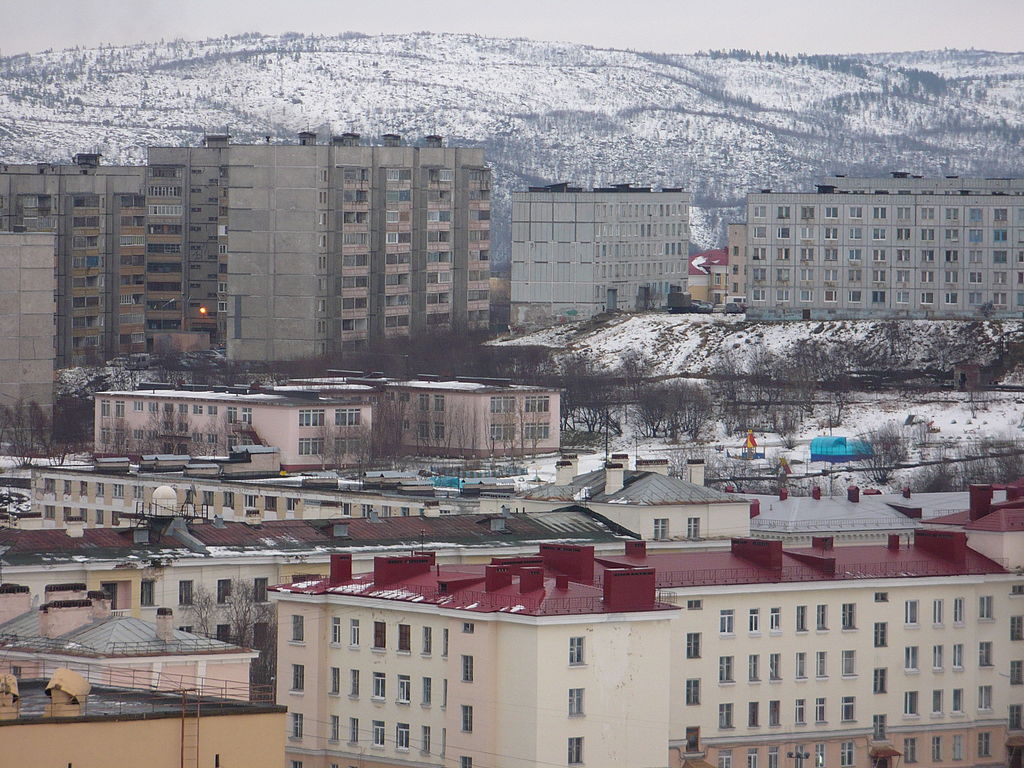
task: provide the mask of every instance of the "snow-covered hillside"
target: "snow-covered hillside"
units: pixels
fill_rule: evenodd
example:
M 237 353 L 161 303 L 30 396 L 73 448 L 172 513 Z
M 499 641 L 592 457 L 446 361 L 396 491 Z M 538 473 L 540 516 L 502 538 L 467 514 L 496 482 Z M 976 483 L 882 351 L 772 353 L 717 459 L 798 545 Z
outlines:
M 493 342 L 499 345 L 534 345 L 552 348 L 557 356 L 576 353 L 587 354 L 602 370 L 615 370 L 626 356 L 640 351 L 647 358 L 651 376 L 699 376 L 707 373 L 728 354 L 742 361 L 749 353 L 764 349 L 783 355 L 810 341 L 845 350 L 857 363 L 856 367 L 897 367 L 907 369 L 927 369 L 949 372 L 954 364 L 967 361 L 988 363 L 995 357 L 1000 343 L 1008 347 L 1024 341 L 1024 321 L 983 322 L 923 320 L 919 321 L 836 321 L 748 322 L 736 316 L 651 314 L 619 316 L 603 323 L 571 323 Z
M 49 52 L 0 59 L 0 162 L 67 161 L 74 152 L 100 150 L 109 162 L 141 162 L 148 144 L 196 143 L 204 131 L 230 131 L 238 141 L 290 140 L 298 130 L 357 131 L 371 137 L 394 131 L 415 138 L 438 132 L 453 141 L 485 146 L 496 173 L 495 251 L 500 259 L 506 252 L 508 191 L 526 184 L 564 180 L 585 184 L 621 182 L 685 187 L 695 192 L 694 240 L 706 248 L 721 243 L 722 223 L 736 215 L 743 194 L 751 188 L 804 186 L 822 173 L 905 169 L 920 173 L 1009 175 L 1017 169 L 1024 126 L 1024 56 L 1011 54 L 947 51 L 835 57 L 765 57 L 746 54 L 666 55 L 516 39 L 427 33 L 410 35 L 250 36 Z

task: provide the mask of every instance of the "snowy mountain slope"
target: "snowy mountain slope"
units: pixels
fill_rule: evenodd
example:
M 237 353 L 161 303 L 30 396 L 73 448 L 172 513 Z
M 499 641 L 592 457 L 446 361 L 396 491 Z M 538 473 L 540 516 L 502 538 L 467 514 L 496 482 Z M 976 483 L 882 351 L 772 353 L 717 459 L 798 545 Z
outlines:
M 371 137 L 394 131 L 415 139 L 431 132 L 487 148 L 497 182 L 495 223 L 496 257 L 506 255 L 508 191 L 526 184 L 566 180 L 589 185 L 622 182 L 685 187 L 695 192 L 694 240 L 705 248 L 721 243 L 722 222 L 736 216 L 743 194 L 751 188 L 804 186 L 823 173 L 905 169 L 920 173 L 1008 175 L 1016 171 L 1024 128 L 1024 55 L 966 51 L 898 53 L 845 57 L 762 57 L 743 52 L 681 56 L 603 49 L 572 44 L 427 33 L 414 35 L 250 36 L 60 51 L 0 59 L 0 161 L 68 160 L 76 151 L 100 150 L 109 162 L 142 162 L 147 144 L 197 143 L 204 130 L 229 130 L 238 141 L 291 140 L 297 130 L 356 131 Z
M 673 315 L 653 313 L 618 317 L 596 326 L 586 323 L 571 323 L 492 343 L 499 345 L 535 345 L 553 348 L 556 356 L 577 353 L 588 355 L 604 370 L 615 370 L 627 354 L 641 349 L 650 361 L 651 376 L 704 375 L 727 354 L 741 361 L 756 350 L 765 349 L 784 355 L 810 340 L 847 351 L 866 367 L 880 366 L 950 371 L 954 364 L 965 361 L 991 362 L 1000 343 L 1015 344 L 1024 341 L 1024 321 L 982 322 L 921 320 L 917 321 L 798 321 L 784 323 L 748 322 L 735 316 L 713 315 Z

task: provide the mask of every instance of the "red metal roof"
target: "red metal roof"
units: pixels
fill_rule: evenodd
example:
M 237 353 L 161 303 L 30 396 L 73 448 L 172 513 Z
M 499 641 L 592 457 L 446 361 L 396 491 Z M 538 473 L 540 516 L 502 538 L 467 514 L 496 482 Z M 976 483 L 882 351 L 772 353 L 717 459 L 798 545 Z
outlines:
M 1001 532 L 1024 531 L 1024 509 L 999 509 L 978 520 L 966 523 L 963 529 L 970 530 Z
M 333 578 L 276 587 L 277 591 L 307 594 L 333 594 L 435 604 L 442 607 L 481 612 L 507 612 L 540 615 L 608 612 L 612 610 L 658 610 L 667 607 L 653 602 L 653 589 L 670 587 L 916 577 L 1007 573 L 999 564 L 967 547 L 963 532 L 919 532 L 912 547 L 871 545 L 834 548 L 828 538 L 818 547 L 783 551 L 781 541 L 733 539 L 731 551 L 647 554 L 643 542 L 632 543 L 623 556 L 595 557 L 593 546 L 542 545 L 537 557 L 494 559 L 492 566 L 436 566 L 431 551 L 407 557 L 376 557 L 373 575 L 351 576 L 351 560 L 338 561 L 341 565 Z M 631 574 L 648 580 L 627 584 L 625 577 Z
M 688 274 L 698 276 L 709 274 L 710 270 L 705 267 L 718 266 L 724 266 L 728 265 L 728 250 L 723 248 L 709 250 L 692 255 L 689 259 L 688 264 Z

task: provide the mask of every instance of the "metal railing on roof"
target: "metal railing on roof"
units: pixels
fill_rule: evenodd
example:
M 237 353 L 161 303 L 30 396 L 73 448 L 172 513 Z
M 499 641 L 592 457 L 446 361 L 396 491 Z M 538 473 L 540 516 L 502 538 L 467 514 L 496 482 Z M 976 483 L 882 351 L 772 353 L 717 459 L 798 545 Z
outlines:
M 133 695 L 126 699 L 123 711 L 128 712 L 150 709 L 164 710 L 176 701 L 175 695 L 187 694 L 190 701 L 201 700 L 203 711 L 209 711 L 210 707 L 235 708 L 244 703 L 275 704 L 274 685 L 253 685 L 246 681 L 242 682 L 181 673 L 170 673 L 160 670 L 83 663 L 28 660 L 9 658 L 0 661 L 0 673 L 16 673 L 20 681 L 39 680 L 48 681 L 58 669 L 69 669 L 81 675 L 94 687 L 131 691 Z M 115 714 L 110 711 L 111 701 L 107 700 L 102 704 L 103 714 Z M 89 715 L 87 699 L 83 715 Z

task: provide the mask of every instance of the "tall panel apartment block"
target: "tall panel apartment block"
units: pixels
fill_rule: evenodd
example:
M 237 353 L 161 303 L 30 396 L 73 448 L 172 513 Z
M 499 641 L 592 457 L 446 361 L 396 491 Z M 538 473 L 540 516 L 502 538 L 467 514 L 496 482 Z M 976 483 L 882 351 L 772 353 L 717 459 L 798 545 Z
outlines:
M 1024 179 L 925 178 L 894 172 L 890 178 L 829 177 L 817 186 L 817 193 L 764 191 L 747 196 L 748 297 L 751 317 L 828 319 L 897 317 L 916 318 L 945 318 L 1020 315 L 1024 310 Z
M 0 165 L 0 232 L 49 232 L 57 235 L 56 294 L 57 366 L 75 364 L 120 353 L 142 352 L 146 349 L 143 312 L 145 243 L 143 187 L 146 169 L 134 166 L 100 166 L 98 154 L 77 154 L 72 165 L 38 164 Z
M 0 406 L 34 402 L 48 410 L 52 404 L 55 345 L 55 280 L 56 250 L 55 235 L 48 233 L 0 233 Z
M 641 310 L 663 305 L 672 285 L 684 289 L 687 277 L 690 194 L 678 189 L 653 190 L 625 185 L 587 190 L 562 183 L 513 194 L 511 297 L 511 321 L 517 324 L 542 325 L 561 320 L 588 318 L 606 309 Z
M 207 332 L 213 342 L 223 340 L 225 299 L 221 288 L 225 288 L 227 224 L 226 154 L 229 140 L 226 135 L 206 135 L 201 147 L 149 147 L 146 194 L 147 212 L 147 283 L 147 329 L 150 333 L 164 331 Z
M 297 145 L 229 145 L 228 182 L 226 337 L 229 358 L 245 360 L 306 358 L 361 347 L 376 340 L 437 330 L 487 328 L 488 320 L 490 174 L 481 149 L 444 147 L 440 137 L 427 137 L 424 147 L 404 146 L 397 135 L 385 136 L 383 146 L 362 146 L 356 133 L 333 137 L 329 144 L 318 144 L 314 133 L 302 133 Z

